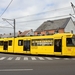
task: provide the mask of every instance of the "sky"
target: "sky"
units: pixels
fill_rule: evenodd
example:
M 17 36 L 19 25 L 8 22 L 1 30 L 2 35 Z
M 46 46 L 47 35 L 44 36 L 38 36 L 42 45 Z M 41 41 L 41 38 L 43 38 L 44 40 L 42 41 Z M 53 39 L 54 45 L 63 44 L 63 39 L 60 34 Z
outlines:
M 68 14 L 74 14 L 74 12 L 71 6 L 71 1 L 75 6 L 75 0 L 0 0 L 0 34 L 7 33 L 13 33 L 13 29 L 14 31 L 13 26 L 14 25 L 13 22 L 14 22 L 13 19 L 15 19 L 16 25 L 15 23 L 16 27 L 16 32 L 20 31 L 19 30 L 23 32 L 23 31 L 33 29 L 34 31 L 44 22 L 48 20 L 53 20 L 61 18 L 67 17 L 71 16 Z M 12 2 L 9 7 L 8 7 L 6 11 L 5 10 L 7 6 L 8 6 L 11 1 L 12 1 Z M 3 20 L 2 18 L 6 19 L 6 20 Z M 9 20 L 7 20 L 7 19 L 11 19 Z

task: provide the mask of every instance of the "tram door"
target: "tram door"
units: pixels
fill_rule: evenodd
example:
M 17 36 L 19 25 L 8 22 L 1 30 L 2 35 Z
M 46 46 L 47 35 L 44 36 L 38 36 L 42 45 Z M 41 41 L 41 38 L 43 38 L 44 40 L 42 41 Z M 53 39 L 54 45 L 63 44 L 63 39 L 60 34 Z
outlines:
M 62 53 L 62 39 L 55 39 L 54 42 L 54 54 L 57 55 L 61 55 Z
M 8 41 L 4 41 L 3 46 L 3 50 L 8 50 Z
M 30 40 L 24 40 L 23 49 L 23 51 L 27 52 L 25 53 L 30 53 Z

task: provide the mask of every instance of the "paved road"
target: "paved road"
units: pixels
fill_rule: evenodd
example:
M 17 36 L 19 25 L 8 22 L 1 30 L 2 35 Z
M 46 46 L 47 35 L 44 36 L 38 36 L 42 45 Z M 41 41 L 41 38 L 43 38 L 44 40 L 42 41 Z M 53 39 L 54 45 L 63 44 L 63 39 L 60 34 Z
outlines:
M 75 75 L 75 58 L 65 58 L 53 57 L 49 57 L 35 56 L 31 56 L 17 55 L 2 54 L 0 54 L 0 75 Z M 25 57 L 28 57 L 26 59 L 28 60 L 24 60 Z M 13 57 L 12 61 L 11 58 L 11 57 Z M 4 57 L 6 58 L 3 58 Z

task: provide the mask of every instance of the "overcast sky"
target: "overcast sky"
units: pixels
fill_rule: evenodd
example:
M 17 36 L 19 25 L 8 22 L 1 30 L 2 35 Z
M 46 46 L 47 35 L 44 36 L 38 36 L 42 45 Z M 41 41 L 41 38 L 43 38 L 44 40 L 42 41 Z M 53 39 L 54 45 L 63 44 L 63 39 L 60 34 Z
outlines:
M 73 10 L 71 6 L 71 1 L 75 6 L 75 0 L 12 0 L 12 3 L 10 5 L 6 11 L 5 10 L 8 5 L 11 1 L 11 0 L 0 0 L 0 26 L 7 26 L 12 28 L 0 28 L 0 34 L 3 33 L 12 33 L 13 31 L 13 30 L 12 26 L 5 21 L 2 20 L 2 18 L 11 19 L 15 19 L 16 21 L 16 32 L 20 30 L 21 31 L 30 30 L 28 29 L 32 29 L 34 30 L 38 28 L 36 27 L 39 27 L 44 21 L 51 20 L 59 18 L 58 16 L 59 16 L 68 17 L 66 16 L 62 16 L 65 15 L 74 14 Z M 7 20 L 12 24 L 13 26 L 13 21 L 11 21 Z M 3 11 L 4 13 L 2 16 Z M 63 17 L 59 17 L 61 18 Z

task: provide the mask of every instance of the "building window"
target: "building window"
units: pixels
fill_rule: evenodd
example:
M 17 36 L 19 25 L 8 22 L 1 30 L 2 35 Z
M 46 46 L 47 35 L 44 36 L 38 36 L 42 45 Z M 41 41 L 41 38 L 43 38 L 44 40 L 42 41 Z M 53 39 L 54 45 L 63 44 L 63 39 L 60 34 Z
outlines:
M 46 31 L 46 35 L 49 35 L 49 33 L 50 32 Z
M 41 32 L 38 32 L 37 35 L 41 35 Z
M 12 40 L 9 40 L 9 46 L 12 46 Z
M 23 44 L 23 40 L 19 40 L 18 43 L 19 46 L 22 46 Z

